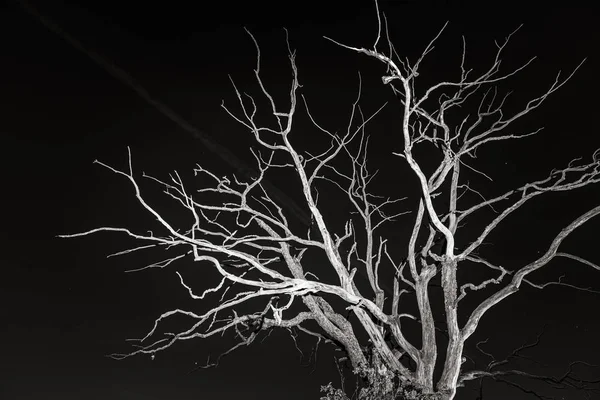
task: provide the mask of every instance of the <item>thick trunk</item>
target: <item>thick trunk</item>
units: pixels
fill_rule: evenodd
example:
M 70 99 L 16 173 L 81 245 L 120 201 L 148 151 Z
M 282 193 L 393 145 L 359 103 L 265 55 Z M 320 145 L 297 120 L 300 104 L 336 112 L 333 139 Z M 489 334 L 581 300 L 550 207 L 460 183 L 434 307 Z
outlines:
M 435 333 L 435 325 L 428 294 L 428 283 L 435 274 L 435 268 L 430 268 L 422 272 L 420 279 L 415 285 L 417 297 L 417 302 L 422 322 L 422 347 L 419 353 L 419 361 L 417 362 L 416 377 L 416 381 L 420 386 L 433 389 L 433 377 L 434 369 L 437 358 L 437 349 Z
M 456 388 L 452 389 L 450 389 L 443 392 L 438 392 L 439 394 L 439 400 L 452 400 L 455 398 L 456 392 Z
M 442 284 L 444 295 L 444 303 L 446 314 L 446 321 L 448 329 L 449 340 L 446 353 L 446 358 L 442 375 L 437 385 L 437 389 L 441 392 L 447 392 L 452 394 L 450 398 L 451 400 L 454 396 L 460 370 L 464 342 L 458 325 L 457 304 L 456 260 L 445 260 L 442 266 Z

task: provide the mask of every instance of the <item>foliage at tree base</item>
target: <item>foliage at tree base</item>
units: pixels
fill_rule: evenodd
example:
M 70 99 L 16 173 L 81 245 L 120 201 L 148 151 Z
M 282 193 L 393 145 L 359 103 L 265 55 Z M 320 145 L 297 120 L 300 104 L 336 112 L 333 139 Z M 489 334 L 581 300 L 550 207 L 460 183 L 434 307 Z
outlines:
M 423 389 L 409 383 L 404 382 L 398 375 L 391 371 L 378 369 L 372 367 L 368 367 L 363 365 L 353 370 L 354 374 L 359 376 L 364 384 L 364 386 L 356 390 L 352 396 L 349 396 L 341 389 L 334 387 L 331 382 L 324 386 L 321 386 L 321 392 L 325 394 L 319 400 L 443 400 L 443 395 L 439 393 L 424 393 Z

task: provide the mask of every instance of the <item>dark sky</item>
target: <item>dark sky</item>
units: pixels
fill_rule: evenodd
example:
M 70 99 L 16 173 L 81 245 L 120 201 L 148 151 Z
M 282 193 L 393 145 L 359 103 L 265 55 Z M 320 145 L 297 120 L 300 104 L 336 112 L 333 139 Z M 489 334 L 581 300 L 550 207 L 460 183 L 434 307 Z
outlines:
M 127 275 L 122 271 L 161 259 L 158 253 L 106 259 L 107 254 L 133 245 L 119 236 L 105 234 L 79 239 L 56 239 L 57 234 L 75 232 L 103 225 L 143 227 L 148 218 L 134 201 L 131 189 L 123 180 L 91 162 L 95 159 L 124 168 L 127 144 L 132 148 L 134 167 L 163 177 L 172 170 L 189 171 L 197 161 L 222 173 L 230 170 L 200 143 L 59 36 L 49 31 L 14 2 L 3 6 L 0 18 L 1 121 L 3 188 L 1 309 L 0 313 L 2 350 L 0 396 L 4 399 L 176 399 L 281 398 L 299 399 L 318 398 L 318 385 L 339 382 L 329 347 L 320 347 L 317 362 L 301 358 L 288 334 L 276 332 L 263 342 L 223 359 L 218 368 L 188 373 L 199 363 L 227 348 L 229 339 L 187 342 L 157 356 L 154 362 L 143 356 L 116 362 L 104 355 L 130 349 L 124 339 L 142 336 L 159 313 L 175 306 L 184 295 L 172 270 Z M 124 69 L 156 97 L 245 160 L 252 138 L 220 109 L 221 99 L 234 108 L 235 100 L 228 73 L 244 91 L 257 90 L 251 79 L 255 58 L 254 47 L 242 28 L 246 26 L 262 45 L 265 77 L 276 93 L 286 94 L 290 79 L 283 28 L 288 28 L 292 47 L 296 48 L 301 84 L 313 109 L 331 129 L 343 129 L 356 91 L 358 69 L 362 72 L 365 110 L 374 110 L 391 96 L 379 82 L 383 71 L 374 61 L 339 48 L 321 37 L 326 35 L 355 46 L 371 45 L 376 29 L 372 2 L 301 2 L 297 5 L 254 2 L 238 9 L 232 2 L 208 2 L 211 8 L 175 2 L 126 6 L 119 2 L 87 2 L 85 7 L 66 1 L 56 1 L 39 8 L 80 41 Z M 419 8 L 406 1 L 383 2 L 397 50 L 413 60 L 447 20 L 451 23 L 422 71 L 423 79 L 442 77 L 457 70 L 461 33 L 467 37 L 467 59 L 481 69 L 496 39 L 500 40 L 524 22 L 505 58 L 507 68 L 539 56 L 530 68 L 505 86 L 514 90 L 515 106 L 547 88 L 559 69 L 568 74 L 585 56 L 588 60 L 574 78 L 519 127 L 546 127 L 538 137 L 481 152 L 476 164 L 494 176 L 495 184 L 478 181 L 486 194 L 537 178 L 579 156 L 588 157 L 600 144 L 596 124 L 600 38 L 594 11 L 585 8 L 525 9 L 506 5 L 471 7 L 462 2 L 444 2 Z M 489 313 L 474 340 L 490 337 L 489 347 L 500 357 L 547 326 L 541 345 L 527 354 L 550 366 L 516 363 L 538 373 L 561 374 L 569 360 L 600 361 L 598 310 L 600 295 L 552 287 L 542 292 L 526 288 Z M 490 254 L 506 265 L 520 265 L 532 260 L 567 222 L 599 203 L 598 187 L 539 200 L 525 208 L 494 236 Z M 600 290 L 600 276 L 581 265 L 557 261 L 535 279 L 554 278 L 566 272 L 568 281 Z M 595 249 L 600 221 L 594 219 L 565 242 L 565 249 L 600 263 Z M 485 399 L 532 398 L 488 382 Z M 371 128 L 373 133 L 388 132 L 398 118 L 389 106 Z M 384 133 L 374 148 L 381 152 L 399 144 Z M 547 391 L 558 398 L 581 399 L 582 393 Z M 474 398 L 474 392 L 463 389 L 458 398 Z M 309 354 L 311 341 L 301 342 Z M 600 370 L 582 372 L 598 377 Z

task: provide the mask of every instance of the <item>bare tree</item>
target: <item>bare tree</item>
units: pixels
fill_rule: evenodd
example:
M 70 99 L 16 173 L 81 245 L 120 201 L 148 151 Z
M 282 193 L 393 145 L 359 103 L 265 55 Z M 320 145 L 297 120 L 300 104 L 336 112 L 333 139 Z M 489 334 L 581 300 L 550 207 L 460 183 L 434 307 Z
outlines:
M 364 129 L 382 108 L 366 117 L 359 106 L 360 87 L 345 131 L 338 135 L 319 125 L 301 94 L 294 52 L 288 47 L 292 80 L 287 101 L 277 101 L 261 78 L 260 48 L 252 35 L 257 51 L 255 77 L 269 109 L 259 109 L 257 99 L 233 86 L 238 102 L 238 113 L 223 105 L 228 114 L 253 134 L 257 145 L 251 150 L 258 172 L 252 176 L 219 176 L 198 164 L 193 173 L 213 184 L 192 191 L 176 171 L 166 181 L 142 174 L 156 183 L 190 215 L 186 226 L 176 226 L 169 216 L 159 213 L 143 195 L 129 155 L 129 168 L 123 171 L 97 161 L 101 165 L 130 181 L 140 205 L 162 225 L 163 233 L 137 233 L 127 228 L 103 227 L 61 237 L 85 236 L 102 231 L 120 232 L 147 244 L 117 253 L 124 254 L 151 247 L 180 250 L 177 255 L 139 269 L 166 268 L 178 260 L 191 258 L 202 268 L 214 268 L 221 278 L 204 288 L 191 288 L 177 271 L 182 287 L 192 299 L 206 301 L 210 309 L 201 313 L 177 308 L 161 314 L 133 352 L 113 355 L 117 360 L 142 353 L 153 356 L 182 340 L 211 337 L 230 331 L 240 342 L 223 354 L 252 343 L 261 333 L 277 327 L 302 332 L 341 347 L 353 368 L 368 381 L 359 398 L 391 398 L 454 399 L 458 389 L 474 379 L 519 375 L 589 391 L 598 383 L 575 378 L 570 369 L 564 377 L 555 379 L 510 369 L 497 369 L 508 361 L 494 361 L 484 369 L 463 369 L 466 341 L 474 334 L 483 315 L 526 284 L 541 289 L 552 284 L 584 289 L 561 281 L 534 283 L 528 277 L 557 257 L 566 257 L 600 271 L 599 265 L 558 249 L 565 238 L 581 225 L 600 213 L 600 205 L 582 214 L 558 232 L 542 255 L 528 264 L 508 269 L 478 255 L 478 251 L 488 236 L 515 211 L 539 195 L 583 187 L 600 181 L 600 151 L 596 151 L 587 162 L 576 160 L 542 178 L 490 198 L 478 197 L 478 189 L 464 180 L 463 168 L 487 176 L 468 164 L 481 146 L 535 135 L 539 130 L 507 134 L 507 127 L 534 110 L 569 80 L 581 64 L 566 78 L 557 77 L 547 90 L 515 112 L 502 111 L 507 95 L 501 97 L 497 85 L 528 67 L 533 59 L 510 71 L 500 71 L 501 58 L 512 34 L 499 44 L 487 70 L 477 74 L 467 68 L 464 38 L 458 79 L 436 83 L 424 89 L 419 83 L 419 67 L 442 32 L 437 35 L 414 63 L 399 57 L 387 35 L 387 23 L 379 19 L 379 32 L 371 49 L 354 47 L 328 39 L 345 49 L 367 55 L 384 64 L 387 71 L 381 80 L 395 92 L 400 105 L 402 150 L 394 153 L 398 165 L 405 163 L 418 182 L 416 210 L 400 206 L 401 197 L 382 197 L 370 188 L 374 175 L 367 168 L 369 138 Z M 313 222 L 308 230 L 298 228 L 292 209 L 268 182 L 270 172 L 285 169 L 296 176 L 302 206 Z M 294 119 L 302 108 L 315 127 L 330 139 L 330 146 L 315 155 L 293 145 Z M 340 199 L 354 208 L 341 225 L 327 216 L 317 193 L 325 184 L 339 189 Z M 489 207 L 497 212 L 470 244 L 457 246 L 459 227 Z M 488 268 L 496 275 L 481 282 L 458 281 L 457 270 L 476 265 Z M 390 243 L 381 227 L 392 224 L 411 224 L 412 232 L 407 243 Z M 465 316 L 465 324 L 458 324 L 460 303 L 474 291 L 491 293 Z M 178 314 L 188 317 L 190 326 L 175 333 L 161 333 L 161 322 Z M 414 152 L 421 146 L 440 162 L 428 174 Z M 409 319 L 420 325 L 420 341 L 409 340 L 405 323 Z M 304 254 L 315 254 L 325 261 L 317 270 L 305 261 Z M 444 306 L 437 307 L 429 296 L 440 289 Z M 328 386 L 328 396 L 343 398 L 343 394 Z M 364 285 L 356 281 L 357 272 L 367 277 Z M 478 107 L 465 107 L 475 100 Z M 442 319 L 443 329 L 435 324 Z

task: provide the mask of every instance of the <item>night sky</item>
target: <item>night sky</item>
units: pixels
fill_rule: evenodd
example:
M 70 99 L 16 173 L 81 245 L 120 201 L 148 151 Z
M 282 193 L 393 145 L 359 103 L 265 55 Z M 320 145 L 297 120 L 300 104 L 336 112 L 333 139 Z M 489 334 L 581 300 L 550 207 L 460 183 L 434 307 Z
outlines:
M 321 345 L 316 359 L 308 359 L 313 342 L 307 338 L 300 341 L 306 356 L 302 359 L 289 336 L 283 331 L 223 359 L 217 368 L 189 371 L 232 345 L 229 337 L 180 344 L 155 358 L 136 357 L 116 362 L 105 355 L 132 350 L 124 339 L 143 336 L 160 313 L 176 306 L 186 296 L 173 269 L 128 274 L 123 272 L 161 259 L 161 254 L 152 252 L 107 259 L 108 254 L 135 245 L 121 235 L 104 233 L 85 238 L 59 239 L 55 236 L 107 225 L 146 229 L 151 218 L 137 205 L 127 181 L 92 163 L 95 158 L 118 168 L 126 167 L 127 146 L 131 146 L 134 168 L 163 178 L 174 169 L 189 174 L 196 161 L 224 175 L 232 171 L 220 158 L 84 55 L 23 10 L 16 1 L 3 6 L 0 16 L 1 135 L 3 204 L 1 239 L 0 319 L 1 323 L 0 399 L 128 399 L 132 400 L 191 399 L 317 399 L 320 385 L 340 383 L 330 348 Z M 399 120 L 392 93 L 380 83 L 384 70 L 372 59 L 344 50 L 323 39 L 324 35 L 354 46 L 370 46 L 377 31 L 373 3 L 366 0 L 355 4 L 333 1 L 270 4 L 257 2 L 236 9 L 233 2 L 206 2 L 210 7 L 173 2 L 126 7 L 120 2 L 40 2 L 38 9 L 87 46 L 115 63 L 161 101 L 247 162 L 252 136 L 223 112 L 221 100 L 236 110 L 236 99 L 228 77 L 229 73 L 242 90 L 257 94 L 253 76 L 255 49 L 243 26 L 253 32 L 263 51 L 264 77 L 276 95 L 286 96 L 291 76 L 283 28 L 288 28 L 291 46 L 296 49 L 300 81 L 313 112 L 331 130 L 344 130 L 357 89 L 357 70 L 363 75 L 363 106 L 372 112 L 386 101 L 392 102 L 370 127 L 377 159 L 401 148 L 394 128 Z M 537 55 L 538 59 L 522 74 L 505 84 L 504 89 L 513 89 L 514 107 L 547 89 L 560 69 L 567 75 L 585 56 L 588 60 L 570 82 L 521 123 L 520 128 L 546 127 L 538 136 L 481 150 L 476 165 L 494 177 L 494 183 L 473 179 L 485 193 L 496 193 L 540 177 L 578 156 L 588 158 L 600 144 L 597 124 L 600 60 L 600 37 L 595 12 L 586 8 L 526 9 L 501 3 L 473 8 L 462 2 L 440 2 L 437 6 L 417 7 L 406 1 L 381 1 L 398 52 L 414 60 L 447 20 L 451 22 L 420 72 L 427 81 L 457 73 L 462 33 L 467 39 L 467 62 L 480 69 L 493 53 L 495 39 L 501 40 L 523 23 L 505 54 L 507 68 Z M 570 361 L 600 362 L 599 321 L 600 295 L 553 286 L 541 291 L 526 287 L 488 313 L 470 343 L 489 337 L 487 348 L 501 358 L 546 328 L 540 345 L 526 353 L 545 365 L 519 360 L 513 365 L 531 372 L 561 375 Z M 505 266 L 529 263 L 569 221 L 600 203 L 600 186 L 545 197 L 531 202 L 494 235 L 487 255 Z M 537 282 L 567 274 L 564 280 L 600 291 L 600 272 L 562 259 L 531 278 Z M 563 249 L 599 263 L 597 251 L 600 220 L 595 219 L 565 240 Z M 485 399 L 533 399 L 506 386 L 485 382 Z M 517 382 L 563 399 L 583 399 L 583 393 L 553 390 L 530 381 Z M 458 399 L 474 399 L 477 384 L 459 391 Z M 380 185 L 381 190 L 397 190 L 392 172 Z M 318 130 L 308 128 L 299 141 L 310 142 Z M 158 197 L 151 197 L 168 213 L 173 204 Z M 407 217 L 397 231 L 400 238 L 413 220 Z M 586 378 L 599 377 L 600 370 L 580 370 Z M 489 360 L 473 351 L 474 358 L 484 366 Z M 202 286 L 202 273 L 193 277 Z

